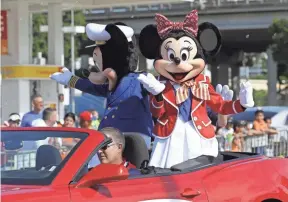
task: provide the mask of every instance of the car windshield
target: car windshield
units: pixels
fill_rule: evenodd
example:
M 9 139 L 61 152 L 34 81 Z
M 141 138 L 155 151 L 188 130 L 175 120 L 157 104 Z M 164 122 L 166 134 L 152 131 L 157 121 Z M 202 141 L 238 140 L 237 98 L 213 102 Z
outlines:
M 11 184 L 24 185 L 28 184 L 35 185 L 49 185 L 68 160 L 87 136 L 89 134 L 78 132 L 52 131 L 29 131 L 1 131 L 1 184 Z

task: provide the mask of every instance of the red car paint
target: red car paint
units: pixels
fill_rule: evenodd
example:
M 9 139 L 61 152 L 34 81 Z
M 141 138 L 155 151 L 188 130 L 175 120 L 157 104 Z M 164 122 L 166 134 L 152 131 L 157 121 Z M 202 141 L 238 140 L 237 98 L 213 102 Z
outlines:
M 2 184 L 1 191 L 1 195 L 2 202 L 15 202 L 19 201 L 28 202 L 49 202 L 53 201 L 70 202 L 90 202 L 95 201 L 112 202 L 116 202 L 158 201 L 167 202 L 188 201 L 199 202 L 248 201 L 260 202 L 267 199 L 277 199 L 283 202 L 288 201 L 288 158 L 269 158 L 262 156 L 252 156 L 250 158 L 228 161 L 221 164 L 200 169 L 190 172 L 160 176 L 148 177 L 143 175 L 133 179 L 126 179 L 127 171 L 122 167 L 117 168 L 107 165 L 101 167 L 97 166 L 92 170 L 95 175 L 90 174 L 92 179 L 95 176 L 96 181 L 102 178 L 108 180 L 90 187 L 76 186 L 84 182 L 83 180 L 89 181 L 89 176 L 83 176 L 77 183 L 71 183 L 72 180 L 91 153 L 105 138 L 102 134 L 96 131 L 71 128 L 32 128 L 6 129 L 5 127 L 4 131 L 15 130 L 26 130 L 41 131 L 46 130 L 78 132 L 85 132 L 90 134 L 75 152 L 55 178 L 50 185 L 45 186 L 27 185 L 8 185 Z M 112 179 L 108 179 L 110 173 Z

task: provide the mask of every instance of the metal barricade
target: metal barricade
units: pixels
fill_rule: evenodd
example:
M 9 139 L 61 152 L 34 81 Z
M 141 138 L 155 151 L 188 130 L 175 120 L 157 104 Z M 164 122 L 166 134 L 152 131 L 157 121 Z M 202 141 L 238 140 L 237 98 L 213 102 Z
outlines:
M 4 164 L 4 161 L 1 169 L 4 170 L 18 170 L 22 168 L 26 168 L 35 167 L 36 161 L 36 151 L 34 150 L 27 151 L 9 151 L 1 152 L 1 156 L 3 156 L 6 162 Z
M 245 152 L 249 152 L 262 154 L 271 157 L 284 157 L 288 156 L 288 129 L 277 129 L 278 133 L 273 135 L 263 134 L 265 135 L 245 135 L 241 137 L 240 136 L 241 142 L 241 146 L 237 151 L 237 149 L 234 151 Z M 221 151 L 233 151 L 233 142 L 234 136 L 230 134 L 228 134 L 226 138 L 225 138 L 221 136 L 217 136 L 218 143 L 220 152 Z
M 280 129 L 277 134 L 273 135 L 267 135 L 269 134 L 261 135 L 245 136 L 244 139 L 242 150 L 244 152 L 250 152 L 262 154 L 270 157 L 287 156 L 288 156 L 288 130 L 286 129 Z
M 37 150 L 21 150 L 19 151 L 2 151 L 1 154 L 1 169 L 4 170 L 18 170 L 22 168 L 32 168 L 36 167 L 36 156 Z M 63 160 L 65 158 L 72 148 L 67 148 L 69 147 L 62 146 L 59 150 L 60 154 Z

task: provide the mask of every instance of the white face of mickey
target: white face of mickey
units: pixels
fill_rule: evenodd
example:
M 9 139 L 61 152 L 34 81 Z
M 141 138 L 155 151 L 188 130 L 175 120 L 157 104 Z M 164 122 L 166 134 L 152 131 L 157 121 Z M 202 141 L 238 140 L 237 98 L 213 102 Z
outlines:
M 205 61 L 201 58 L 195 58 L 198 52 L 198 48 L 194 40 L 188 36 L 184 36 L 179 39 L 172 38 L 168 38 L 162 43 L 161 48 L 161 55 L 163 59 L 157 60 L 154 65 L 157 72 L 168 79 L 177 83 L 181 83 L 185 81 L 189 80 L 196 76 L 202 72 L 205 66 Z
M 102 53 L 99 47 L 96 47 L 93 52 L 93 59 L 95 64 L 95 66 L 96 64 L 99 69 L 99 71 L 103 71 L 103 64 Z

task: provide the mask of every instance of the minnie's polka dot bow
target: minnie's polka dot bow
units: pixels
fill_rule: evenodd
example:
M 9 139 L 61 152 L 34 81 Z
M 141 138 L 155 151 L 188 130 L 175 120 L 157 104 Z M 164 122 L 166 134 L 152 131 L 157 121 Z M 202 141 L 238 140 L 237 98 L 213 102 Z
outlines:
M 155 17 L 156 24 L 157 26 L 157 30 L 160 37 L 161 38 L 162 38 L 167 34 L 173 30 L 183 30 L 191 34 L 196 37 L 198 32 L 198 14 L 197 10 L 193 10 L 187 15 L 184 21 L 185 22 L 173 22 L 169 21 L 166 17 L 160 14 L 156 14 Z

